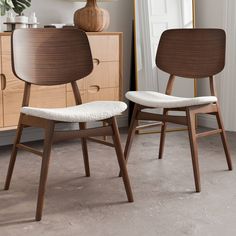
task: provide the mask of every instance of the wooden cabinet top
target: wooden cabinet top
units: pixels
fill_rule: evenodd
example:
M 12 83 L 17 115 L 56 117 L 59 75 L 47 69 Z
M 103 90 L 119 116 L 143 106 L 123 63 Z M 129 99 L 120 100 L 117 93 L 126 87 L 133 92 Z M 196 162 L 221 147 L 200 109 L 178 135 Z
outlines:
M 110 35 L 121 34 L 121 35 L 124 33 L 120 32 L 85 32 L 89 35 Z M 11 36 L 11 32 L 0 32 L 0 36 Z

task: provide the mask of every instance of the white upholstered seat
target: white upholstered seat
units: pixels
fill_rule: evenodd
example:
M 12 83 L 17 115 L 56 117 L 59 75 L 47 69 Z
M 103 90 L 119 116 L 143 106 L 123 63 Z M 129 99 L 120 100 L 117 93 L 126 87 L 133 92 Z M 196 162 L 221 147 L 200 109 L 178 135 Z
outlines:
M 112 117 L 118 115 L 127 109 L 127 105 L 123 102 L 117 101 L 96 101 L 94 102 L 87 103 L 80 105 L 63 108 L 52 108 L 54 109 L 46 108 L 23 107 L 22 106 L 21 112 L 28 115 L 39 117 L 51 120 L 66 122 L 84 122 L 97 121 L 107 119 Z
M 185 98 L 181 97 L 171 96 L 153 91 L 131 91 L 126 93 L 126 98 L 133 102 L 144 106 L 156 108 L 176 108 L 200 105 L 212 103 L 217 101 L 217 97 L 213 96 L 206 96 L 190 98 Z

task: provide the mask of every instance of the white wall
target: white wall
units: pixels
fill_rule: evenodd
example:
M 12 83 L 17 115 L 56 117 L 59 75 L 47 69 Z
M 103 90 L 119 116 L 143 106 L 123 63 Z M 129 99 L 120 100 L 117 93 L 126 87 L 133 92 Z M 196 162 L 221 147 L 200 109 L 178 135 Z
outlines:
M 115 2 L 105 3 L 99 3 L 99 6 L 105 8 L 109 11 L 110 15 L 111 21 L 108 31 L 118 31 L 124 33 L 124 93 L 129 89 L 130 79 L 130 72 L 131 50 L 132 29 L 133 9 L 133 0 L 120 0 Z M 42 26 L 46 24 L 53 23 L 73 23 L 73 14 L 77 9 L 82 7 L 86 3 L 76 3 L 72 1 L 68 0 L 32 0 L 32 4 L 31 8 L 26 10 L 24 14 L 28 15 L 32 12 L 36 12 L 36 14 L 41 25 Z M 0 146 L 2 145 L 11 143 L 14 137 L 14 131 L 8 132 L 0 132 L 0 139 L 1 141 Z M 26 140 L 41 137 L 41 133 L 35 132 L 30 129 L 26 136 L 28 138 Z M 127 126 L 127 115 L 119 118 L 119 126 Z
M 222 11 L 223 11 L 224 1 L 220 0 L 196 0 L 196 27 L 199 28 L 223 28 L 224 24 L 224 15 Z M 209 91 L 208 82 L 207 80 L 203 82 L 199 80 L 198 87 L 198 94 L 201 95 L 206 95 Z M 217 80 L 217 84 L 219 88 L 219 80 Z
M 216 78 L 218 94 L 218 98 L 220 103 L 225 126 L 226 130 L 232 131 L 236 131 L 236 98 L 235 94 L 236 82 L 235 78 L 236 69 L 235 65 L 236 61 L 236 49 L 235 45 L 236 35 L 236 18 L 235 14 L 236 8 L 236 0 L 196 0 L 196 26 L 204 28 L 221 28 L 225 29 L 226 33 L 227 42 L 226 53 L 226 65 L 224 70 Z M 214 119 L 208 116 L 201 116 L 200 121 L 200 125 L 211 127 L 215 127 L 216 123 Z M 198 89 L 199 95 L 204 95 L 209 92 L 209 88 L 207 82 L 198 82 Z

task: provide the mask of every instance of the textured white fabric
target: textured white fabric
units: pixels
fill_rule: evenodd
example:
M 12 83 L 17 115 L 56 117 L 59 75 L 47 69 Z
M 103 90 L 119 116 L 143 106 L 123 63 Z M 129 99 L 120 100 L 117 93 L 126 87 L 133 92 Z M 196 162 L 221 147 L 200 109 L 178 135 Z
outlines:
M 171 96 L 156 92 L 152 91 L 131 91 L 126 93 L 126 98 L 135 103 L 145 106 L 155 108 L 172 108 L 187 107 L 191 106 L 207 104 L 212 103 L 217 101 L 217 97 L 213 96 L 206 96 L 190 98 L 185 98 L 181 97 Z
M 22 106 L 21 112 L 28 115 L 39 117 L 43 118 L 57 121 L 72 122 L 84 122 L 97 121 L 110 118 L 114 116 L 118 115 L 127 109 L 127 105 L 123 102 L 117 101 L 96 101 L 94 102 L 86 103 L 81 105 L 63 108 L 52 108 L 54 109 L 46 108 L 23 107 Z

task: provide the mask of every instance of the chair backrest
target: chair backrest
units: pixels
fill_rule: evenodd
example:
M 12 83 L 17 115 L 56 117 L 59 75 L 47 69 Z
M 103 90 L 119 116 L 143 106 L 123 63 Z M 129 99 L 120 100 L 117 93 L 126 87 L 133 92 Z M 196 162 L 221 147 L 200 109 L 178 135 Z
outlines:
M 85 77 L 91 73 L 93 69 L 93 64 L 91 52 L 88 40 L 86 33 L 78 29 L 18 29 L 13 32 L 12 37 L 12 64 L 14 73 L 19 79 L 31 84 L 44 85 L 57 85 L 72 82 Z
M 156 63 L 157 67 L 166 72 L 172 75 L 188 78 L 202 78 L 212 76 L 222 71 L 224 67 L 225 63 L 225 50 L 226 38 L 224 30 L 220 29 L 173 29 L 164 31 L 161 37 L 158 48 L 156 58 Z

